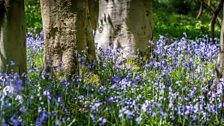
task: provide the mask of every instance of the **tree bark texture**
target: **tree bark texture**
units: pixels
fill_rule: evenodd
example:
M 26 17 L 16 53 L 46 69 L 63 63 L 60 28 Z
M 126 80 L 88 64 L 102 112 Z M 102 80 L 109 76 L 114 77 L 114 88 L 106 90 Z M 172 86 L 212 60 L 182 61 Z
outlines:
M 99 0 L 99 11 L 98 26 L 96 31 L 95 40 L 98 46 L 104 50 L 112 46 L 112 50 L 121 49 L 126 53 L 124 54 L 134 54 L 138 51 L 136 50 L 142 51 L 146 51 L 148 43 L 149 40 L 152 39 L 153 33 L 153 27 L 152 0 Z
M 96 30 L 98 20 L 99 10 L 99 0 L 88 0 L 89 10 L 90 17 L 91 21 L 91 24 L 94 31 Z
M 52 66 L 57 67 L 61 69 L 67 73 L 71 74 L 75 72 L 75 68 L 77 64 L 77 55 L 74 53 L 76 49 L 80 55 L 85 50 L 87 54 L 89 60 L 95 59 L 95 43 L 94 45 L 92 30 L 90 22 L 88 6 L 88 0 L 41 0 L 40 2 L 41 6 L 41 10 L 43 23 L 44 34 L 45 54 L 45 63 L 47 66 Z M 53 72 L 57 72 L 57 68 L 56 70 Z
M 216 73 L 218 81 L 217 79 L 216 82 L 220 81 L 218 80 L 224 77 L 224 8 L 223 10 L 223 14 L 222 25 L 221 32 L 220 41 L 220 45 L 218 59 L 216 69 Z M 224 3 L 224 2 L 222 3 L 223 5 Z
M 12 70 L 14 70 L 14 72 L 18 72 L 20 75 L 26 72 L 26 40 L 25 36 L 26 34 L 25 30 L 24 15 L 24 0 L 0 0 L 0 72 L 8 72 Z M 14 62 L 15 64 L 13 65 L 9 62 Z

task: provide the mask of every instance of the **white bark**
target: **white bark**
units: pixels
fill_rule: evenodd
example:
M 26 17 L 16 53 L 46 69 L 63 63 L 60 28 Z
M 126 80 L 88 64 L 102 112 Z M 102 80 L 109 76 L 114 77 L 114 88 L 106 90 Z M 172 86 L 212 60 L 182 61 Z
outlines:
M 26 72 L 26 48 L 25 35 L 24 14 L 24 1 L 22 0 L 2 0 L 4 1 L 0 1 L 1 6 L 0 11 L 1 9 L 0 24 L 0 72 L 9 72 L 12 68 L 16 73 L 17 71 L 20 75 L 25 72 Z M 6 65 L 10 63 L 12 60 L 15 64 L 16 65 L 6 67 Z
M 135 54 L 138 50 L 143 52 L 146 51 L 148 43 L 149 40 L 152 39 L 153 33 L 153 28 L 152 1 L 150 0 L 99 0 L 99 12 L 98 25 L 95 37 L 95 41 L 98 45 L 98 47 L 100 47 L 104 50 L 111 47 L 108 46 L 112 43 L 112 50 L 121 49 L 127 54 Z

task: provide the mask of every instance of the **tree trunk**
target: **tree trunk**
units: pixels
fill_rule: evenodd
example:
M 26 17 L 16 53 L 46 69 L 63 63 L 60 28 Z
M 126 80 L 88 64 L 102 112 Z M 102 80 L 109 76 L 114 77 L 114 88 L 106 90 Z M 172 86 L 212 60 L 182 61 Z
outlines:
M 217 18 L 218 15 L 221 10 L 222 6 L 223 6 L 223 2 L 224 0 L 219 0 L 219 1 L 218 5 L 214 12 L 212 16 L 211 27 L 211 33 L 212 43 L 215 44 L 214 39 L 214 35 L 215 25 Z
M 220 45 L 218 59 L 216 68 L 216 72 L 217 78 L 215 83 L 219 82 L 219 78 L 220 79 L 224 77 L 224 8 L 223 10 L 223 16 L 222 25 L 221 32 L 220 41 Z M 224 2 L 222 3 L 223 5 L 224 3 Z
M 201 0 L 200 1 L 200 8 L 198 14 L 196 18 L 198 19 L 202 16 L 203 12 L 203 2 L 205 1 Z
M 146 51 L 148 43 L 149 40 L 152 39 L 153 33 L 153 27 L 152 0 L 99 0 L 99 16 L 98 21 L 99 25 L 96 32 L 95 38 L 95 42 L 98 43 L 98 47 L 100 47 L 104 50 L 112 47 L 113 50 L 119 49 L 123 50 L 125 54 L 135 54 L 138 50 L 143 52 Z
M 92 29 L 90 23 L 89 13 L 88 6 L 88 0 L 40 0 L 42 17 L 43 22 L 45 51 L 45 62 L 48 69 L 50 65 L 51 66 L 59 68 L 64 72 L 69 75 L 75 72 L 77 64 L 77 56 L 74 50 L 77 50 L 79 54 L 84 55 L 83 50 L 87 51 L 87 56 L 89 60 L 95 59 L 95 45 L 93 39 Z M 60 69 L 54 69 L 54 72 L 56 72 Z
M 89 10 L 91 22 L 92 27 L 95 32 L 97 25 L 98 16 L 99 12 L 98 14 L 99 10 L 99 0 L 88 0 Z
M 211 6 L 211 0 L 208 0 L 208 6 Z
M 12 70 L 19 73 L 20 75 L 26 72 L 26 44 L 25 33 L 24 12 L 24 0 L 0 0 L 0 72 L 9 72 Z M 12 62 L 16 63 L 13 66 Z

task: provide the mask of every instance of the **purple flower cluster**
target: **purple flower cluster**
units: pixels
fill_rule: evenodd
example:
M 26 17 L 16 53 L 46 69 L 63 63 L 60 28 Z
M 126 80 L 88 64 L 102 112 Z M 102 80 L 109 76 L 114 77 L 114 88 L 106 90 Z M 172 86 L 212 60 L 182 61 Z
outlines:
M 212 82 L 215 76 L 213 71 L 218 53 L 218 49 L 219 45 L 212 45 L 206 37 L 194 40 L 189 40 L 184 38 L 174 41 L 161 36 L 160 40 L 154 42 L 153 52 L 149 52 L 149 56 L 145 59 L 139 55 L 135 56 L 132 64 L 128 63 L 130 59 L 124 59 L 116 58 L 121 55 L 119 50 L 115 51 L 107 50 L 99 50 L 101 56 L 98 61 L 94 72 L 86 68 L 93 68 L 92 64 L 87 64 L 87 67 L 83 63 L 86 59 L 80 56 L 81 65 L 80 69 L 85 69 L 85 73 L 77 73 L 69 80 L 57 80 L 55 76 L 50 73 L 45 72 L 44 70 L 37 66 L 36 56 L 42 56 L 43 50 L 41 37 L 36 39 L 28 38 L 28 59 L 33 59 L 28 61 L 30 67 L 27 75 L 26 90 L 22 86 L 22 82 L 16 74 L 0 74 L 0 111 L 1 125 L 108 125 L 112 124 L 121 125 L 159 124 L 164 125 L 168 124 L 179 125 L 219 125 L 223 124 L 223 89 L 224 81 L 221 81 L 211 89 Z

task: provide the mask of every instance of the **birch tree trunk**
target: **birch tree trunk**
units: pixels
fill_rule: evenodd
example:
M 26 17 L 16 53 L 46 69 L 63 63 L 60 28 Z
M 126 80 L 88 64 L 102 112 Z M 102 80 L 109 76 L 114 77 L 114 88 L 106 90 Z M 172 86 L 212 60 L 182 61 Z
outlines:
M 143 52 L 146 51 L 148 42 L 152 38 L 153 34 L 153 25 L 152 4 L 152 0 L 99 0 L 99 15 L 98 22 L 99 26 L 97 28 L 95 38 L 95 42 L 97 43 L 98 47 L 100 47 L 104 50 L 111 47 L 108 46 L 112 45 L 112 50 L 121 49 L 123 50 L 125 54 L 135 54 L 138 50 Z
M 22 73 L 26 72 L 26 44 L 25 33 L 24 12 L 24 0 L 0 0 L 0 72 L 8 72 L 12 70 L 15 72 L 17 72 L 21 75 Z M 9 62 L 14 62 L 13 65 Z
M 76 49 L 80 54 L 83 54 L 82 51 L 85 50 L 88 56 L 88 59 L 95 59 L 95 45 L 93 39 L 92 29 L 90 23 L 89 13 L 88 6 L 88 0 L 40 0 L 42 17 L 43 22 L 45 51 L 45 62 L 47 66 L 54 66 L 59 68 L 68 74 L 74 73 L 76 69 L 75 68 L 77 64 L 77 55 L 74 53 Z M 54 72 L 58 72 L 57 68 Z

